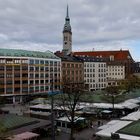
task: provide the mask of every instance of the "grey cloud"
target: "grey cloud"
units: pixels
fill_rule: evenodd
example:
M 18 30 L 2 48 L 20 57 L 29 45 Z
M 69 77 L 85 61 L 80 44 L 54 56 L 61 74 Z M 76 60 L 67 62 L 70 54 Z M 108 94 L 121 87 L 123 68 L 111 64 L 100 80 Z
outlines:
M 117 1 L 109 0 L 68 0 L 71 23 L 73 34 L 73 51 L 79 49 L 83 50 L 95 48 L 107 49 L 122 48 L 129 48 L 132 50 L 131 44 L 130 42 L 134 40 L 139 40 L 140 36 L 140 0 L 115 0 Z M 5 47 L 17 48 L 30 49 L 31 45 L 34 50 L 45 50 L 50 49 L 51 51 L 60 50 L 62 49 L 62 33 L 66 12 L 66 8 L 67 2 L 64 0 L 27 0 L 29 1 L 21 0 L 0 0 L 0 47 Z

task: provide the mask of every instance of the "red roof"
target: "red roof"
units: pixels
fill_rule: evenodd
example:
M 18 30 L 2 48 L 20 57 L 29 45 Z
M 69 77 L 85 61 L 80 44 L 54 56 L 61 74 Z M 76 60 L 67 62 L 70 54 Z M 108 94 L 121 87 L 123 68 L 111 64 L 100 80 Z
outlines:
M 134 59 L 132 58 L 130 53 L 129 50 L 118 50 L 116 51 L 93 51 L 79 52 L 74 52 L 74 55 L 83 56 L 93 56 L 105 58 L 110 58 L 110 56 L 114 56 L 114 60 L 127 60 L 129 57 L 132 61 Z

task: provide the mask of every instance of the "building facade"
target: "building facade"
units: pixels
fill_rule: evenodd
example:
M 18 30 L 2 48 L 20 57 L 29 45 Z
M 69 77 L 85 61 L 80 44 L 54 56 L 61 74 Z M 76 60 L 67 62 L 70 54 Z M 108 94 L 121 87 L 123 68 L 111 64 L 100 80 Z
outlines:
M 58 91 L 60 90 L 61 70 L 61 59 L 56 56 L 52 53 L 48 51 L 49 52 L 40 52 L 30 51 L 20 50 L 4 49 L 0 49 L 0 83 L 1 81 L 0 88 L 0 95 L 9 98 L 10 101 L 12 97 L 13 102 L 22 102 L 23 97 L 29 95 L 37 95 L 35 94 L 42 95 L 40 94 L 45 95 L 52 90 L 52 82 L 54 83 L 53 85 L 53 89 L 54 91 Z
M 103 61 L 103 59 L 101 59 L 93 57 L 84 57 L 82 58 L 81 56 L 80 60 L 81 58 L 84 63 L 84 81 L 87 86 L 88 86 L 88 90 L 91 91 L 105 89 L 106 87 L 106 62 Z
M 110 66 L 108 63 L 107 68 L 106 74 L 107 82 L 107 86 L 112 86 L 110 85 L 114 86 L 119 84 L 117 83 L 121 80 L 125 79 L 125 66 L 124 65 L 116 64 L 112 65 L 114 64 L 110 64 Z
M 134 67 L 133 69 L 134 63 L 134 61 L 129 51 L 130 50 L 124 50 L 120 49 L 122 50 L 110 51 L 95 51 L 79 52 L 74 52 L 73 54 L 76 56 L 90 56 L 95 57 L 102 58 L 106 59 L 107 65 L 110 64 L 118 63 L 116 64 L 119 65 L 117 64 L 121 65 L 124 65 L 125 67 L 125 78 L 126 78 L 130 75 L 134 73 Z
M 84 66 L 83 62 L 74 57 L 70 56 L 63 56 L 62 59 L 62 69 L 61 67 L 62 73 L 62 81 L 65 82 L 79 83 L 83 83 L 84 81 Z

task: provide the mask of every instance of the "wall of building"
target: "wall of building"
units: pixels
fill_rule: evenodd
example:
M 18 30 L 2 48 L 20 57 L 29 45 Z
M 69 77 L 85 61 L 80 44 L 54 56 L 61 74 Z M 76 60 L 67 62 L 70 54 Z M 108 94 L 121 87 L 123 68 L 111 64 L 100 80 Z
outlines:
M 61 70 L 61 60 L 59 59 L 36 58 L 34 56 L 33 58 L 29 57 L 30 58 L 24 57 L 18 57 L 20 58 L 14 57 L 1 57 L 0 60 L 0 94 L 4 96 L 12 96 L 14 97 L 13 102 L 16 102 L 16 100 L 15 96 L 27 95 L 32 94 L 30 95 L 37 94 L 47 94 L 51 89 L 51 83 L 53 79 L 54 90 L 60 90 Z M 17 99 L 18 101 L 23 99 L 21 98 Z
M 83 69 L 84 71 L 84 66 L 82 62 L 76 61 L 62 61 L 62 80 L 68 82 L 74 82 L 78 83 L 79 81 L 79 83 L 84 82 L 84 74 Z
M 125 66 L 123 65 L 107 65 L 107 72 L 106 73 L 107 77 L 107 81 L 108 85 L 117 85 L 117 81 L 124 79 L 125 79 Z
M 85 84 L 88 84 L 89 86 L 89 91 L 102 89 L 106 88 L 106 63 L 104 62 L 84 62 L 84 78 Z

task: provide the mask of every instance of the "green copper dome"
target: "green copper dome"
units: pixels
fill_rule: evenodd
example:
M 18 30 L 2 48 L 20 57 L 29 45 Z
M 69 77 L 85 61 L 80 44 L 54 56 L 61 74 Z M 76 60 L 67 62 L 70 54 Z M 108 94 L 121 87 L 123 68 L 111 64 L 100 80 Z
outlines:
M 67 12 L 66 16 L 65 21 L 63 32 L 71 32 L 71 28 L 69 15 L 68 8 L 68 4 L 67 6 Z

